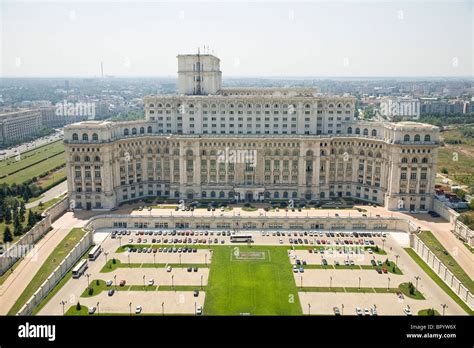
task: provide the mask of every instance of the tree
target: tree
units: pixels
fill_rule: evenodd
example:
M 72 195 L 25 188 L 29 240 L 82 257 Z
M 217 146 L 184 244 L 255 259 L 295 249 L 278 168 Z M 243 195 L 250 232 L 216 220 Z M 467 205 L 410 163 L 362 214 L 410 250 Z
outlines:
M 13 238 L 9 227 L 7 226 L 6 225 L 4 232 L 4 234 L 3 239 L 4 243 L 11 242 L 13 241 Z
M 82 307 L 79 301 L 78 301 L 76 305 L 76 310 L 79 311 L 80 311 Z
M 449 173 L 448 169 L 444 167 L 444 168 L 441 169 L 441 172 L 444 174 L 449 174 Z
M 465 198 L 466 192 L 464 190 L 460 189 L 457 189 L 453 191 L 459 199 L 463 200 Z
M 25 217 L 26 207 L 24 202 L 22 201 L 21 200 L 20 209 L 20 213 L 19 211 L 21 221 L 23 222 L 25 221 Z
M 12 220 L 12 216 L 11 209 L 7 206 L 5 210 L 5 223 L 7 224 L 11 224 Z
M 408 287 L 409 293 L 412 295 L 416 294 L 415 293 L 415 288 L 412 282 L 409 282 Z
M 32 209 L 29 209 L 28 212 L 28 221 L 27 226 L 31 228 L 32 227 L 33 227 L 36 222 L 35 214 L 30 210 Z

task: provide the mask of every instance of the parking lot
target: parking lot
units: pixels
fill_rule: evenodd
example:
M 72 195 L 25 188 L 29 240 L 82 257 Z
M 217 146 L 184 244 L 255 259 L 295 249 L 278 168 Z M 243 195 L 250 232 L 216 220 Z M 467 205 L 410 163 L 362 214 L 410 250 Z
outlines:
M 87 272 L 91 283 L 96 280 L 109 281 L 111 288 L 124 281 L 124 287 L 118 285 L 115 293 L 109 296 L 107 289 L 89 297 L 82 297 L 87 287 L 87 279 L 85 275 L 67 282 L 39 313 L 62 315 L 61 301 L 67 301 L 70 308 L 80 301 L 83 305 L 95 307 L 99 301 L 101 313 L 126 313 L 135 306 L 141 306 L 140 314 L 196 314 L 197 309 L 205 313 L 205 297 L 213 296 L 207 289 L 213 258 L 212 246 L 264 245 L 286 247 L 288 255 L 287 264 L 282 263 L 281 267 L 293 268 L 292 277 L 299 293 L 302 314 L 334 314 L 333 308 L 337 303 L 345 304 L 344 314 L 356 315 L 356 307 L 360 307 L 363 313 L 376 305 L 379 315 L 404 315 L 403 309 L 409 304 L 414 314 L 419 310 L 439 306 L 443 303 L 448 304 L 450 314 L 463 314 L 462 309 L 443 292 L 411 259 L 403 249 L 407 244 L 407 234 L 400 232 L 395 233 L 390 231 L 371 233 L 364 232 L 278 231 L 240 231 L 244 234 L 252 234 L 252 243 L 234 243 L 230 241 L 235 231 L 147 230 L 134 230 L 106 229 L 96 231 L 95 240 L 103 249 L 97 260 L 89 262 Z M 402 283 L 415 282 L 419 276 L 418 288 L 426 300 L 416 300 L 405 297 L 403 303 L 395 293 L 379 293 L 388 287 L 395 289 Z M 380 265 L 388 259 L 396 263 L 403 274 L 390 273 Z M 355 292 L 358 287 L 371 289 L 364 293 Z M 104 269 L 107 258 L 110 269 Z M 336 294 L 329 288 L 340 288 Z M 199 296 L 194 295 L 195 290 L 199 290 Z
M 377 315 L 406 315 L 404 309 L 410 309 L 412 315 L 416 315 L 420 310 L 433 307 L 440 313 L 442 313 L 441 305 L 430 303 L 425 300 L 415 300 L 406 297 L 401 301 L 396 294 L 388 293 L 387 294 L 381 293 L 341 293 L 327 292 L 323 293 L 313 292 L 300 292 L 299 296 L 302 308 L 304 314 L 312 314 L 335 315 L 334 308 L 336 306 L 341 315 L 358 315 L 355 309 L 360 308 L 363 315 L 373 315 L 371 309 L 375 308 Z M 455 314 L 454 312 L 450 312 L 448 307 L 446 314 Z

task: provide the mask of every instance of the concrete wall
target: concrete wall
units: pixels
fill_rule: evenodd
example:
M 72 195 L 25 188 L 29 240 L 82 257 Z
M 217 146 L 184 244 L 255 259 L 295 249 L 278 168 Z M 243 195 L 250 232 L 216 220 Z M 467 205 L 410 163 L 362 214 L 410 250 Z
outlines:
M 470 228 L 457 219 L 460 215 L 459 213 L 443 204 L 443 202 L 435 198 L 434 200 L 433 210 L 442 216 L 442 217 L 450 222 L 452 227 L 451 230 L 456 236 L 465 242 L 472 247 L 474 247 L 474 232 Z
M 108 228 L 115 228 L 114 223 L 126 223 L 126 228 L 133 229 L 141 228 L 146 229 L 150 229 L 161 228 L 156 226 L 156 224 L 168 224 L 168 228 L 178 228 L 175 224 L 190 224 L 185 228 L 202 229 L 213 229 L 224 228 L 217 225 L 229 224 L 225 229 L 234 229 L 242 230 L 249 229 L 253 230 L 268 229 L 298 230 L 298 229 L 330 231 L 348 231 L 361 230 L 415 232 L 417 228 L 415 225 L 406 220 L 394 217 L 296 217 L 288 218 L 283 216 L 279 217 L 253 216 L 214 216 L 210 217 L 180 216 L 173 215 L 167 216 L 131 215 L 110 215 L 93 216 L 86 225 L 87 228 L 94 230 Z M 356 224 L 360 224 L 364 227 L 355 228 Z M 314 226 L 324 224 L 322 229 Z
M 50 230 L 51 224 L 69 208 L 69 198 L 66 196 L 49 208 L 43 213 L 43 219 L 38 222 L 25 234 L 15 243 L 8 248 L 0 257 L 0 275 L 2 275 L 19 259 L 24 256 L 31 257 L 35 257 L 34 247 L 35 243 L 45 235 Z
M 474 296 L 453 274 L 419 238 L 418 236 L 414 235 L 411 239 L 411 246 L 415 251 L 444 282 L 472 309 L 474 309 Z
M 65 275 L 76 263 L 81 257 L 93 244 L 93 231 L 88 231 L 58 266 L 33 295 L 17 314 L 18 315 L 30 315 L 36 307 L 49 293 L 59 282 Z

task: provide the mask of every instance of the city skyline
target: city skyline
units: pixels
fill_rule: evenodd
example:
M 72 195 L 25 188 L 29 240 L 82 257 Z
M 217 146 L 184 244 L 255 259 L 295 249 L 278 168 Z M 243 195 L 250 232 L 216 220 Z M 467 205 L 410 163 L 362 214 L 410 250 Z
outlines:
M 101 77 L 101 61 L 104 65 L 104 74 L 119 77 L 175 77 L 175 54 L 194 53 L 205 45 L 223 60 L 222 69 L 227 72 L 227 77 L 294 77 L 347 78 L 440 77 L 473 78 L 472 53 L 472 5 L 468 0 L 451 3 L 418 1 L 414 3 L 340 2 L 332 4 L 324 2 L 295 3 L 283 2 L 231 4 L 227 3 L 140 3 L 132 8 L 126 3 L 47 3 L 5 1 L 0 7 L 2 22 L 2 57 L 0 77 Z M 232 30 L 239 25 L 239 31 Z

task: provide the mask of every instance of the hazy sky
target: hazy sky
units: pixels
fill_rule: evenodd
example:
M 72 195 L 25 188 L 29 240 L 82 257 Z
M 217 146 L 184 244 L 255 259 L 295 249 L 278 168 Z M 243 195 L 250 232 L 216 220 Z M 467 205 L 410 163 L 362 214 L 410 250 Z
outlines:
M 198 46 L 209 45 L 221 59 L 221 69 L 226 76 L 473 76 L 474 67 L 473 48 L 474 14 L 472 1 L 400 1 L 396 2 L 374 1 L 249 1 L 245 2 L 213 1 L 164 2 L 156 1 L 81 1 L 77 2 L 0 0 L 1 45 L 0 77 L 25 76 L 100 76 L 100 61 L 104 62 L 105 74 L 117 76 L 176 76 L 177 66 L 176 55 L 180 53 L 195 53 Z

